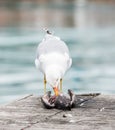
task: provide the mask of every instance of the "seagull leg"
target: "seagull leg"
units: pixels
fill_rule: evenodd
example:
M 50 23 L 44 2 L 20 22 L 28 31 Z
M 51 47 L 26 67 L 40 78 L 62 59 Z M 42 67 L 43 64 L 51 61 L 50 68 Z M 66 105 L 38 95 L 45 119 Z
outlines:
M 44 94 L 46 94 L 46 85 L 47 81 L 46 80 L 46 76 L 44 74 Z
M 60 80 L 60 92 L 62 92 L 62 77 Z

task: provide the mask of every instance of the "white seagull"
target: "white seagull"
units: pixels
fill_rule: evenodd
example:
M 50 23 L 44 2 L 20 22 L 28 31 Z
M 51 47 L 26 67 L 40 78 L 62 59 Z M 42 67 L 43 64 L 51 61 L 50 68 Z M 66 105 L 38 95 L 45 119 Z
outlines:
M 67 45 L 61 40 L 60 39 L 60 38 L 53 35 L 47 30 L 46 29 L 46 34 L 44 39 L 42 41 L 38 46 L 37 51 L 37 55 L 35 60 L 35 64 L 38 69 L 44 74 L 44 93 L 46 93 L 46 83 L 48 83 L 53 89 L 56 97 L 57 96 L 62 92 L 62 80 L 66 71 L 71 67 L 72 63 L 72 59 L 71 59 Z

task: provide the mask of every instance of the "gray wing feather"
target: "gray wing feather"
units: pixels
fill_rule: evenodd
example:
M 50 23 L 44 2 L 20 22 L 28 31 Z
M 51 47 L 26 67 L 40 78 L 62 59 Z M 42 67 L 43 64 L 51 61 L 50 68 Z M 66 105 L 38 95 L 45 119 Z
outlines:
M 67 46 L 63 41 L 56 37 L 52 35 L 49 35 L 47 34 L 44 40 L 38 45 L 37 52 L 37 57 L 38 57 L 42 54 L 46 54 L 52 52 L 56 52 L 65 53 L 65 52 L 69 54 L 69 51 Z

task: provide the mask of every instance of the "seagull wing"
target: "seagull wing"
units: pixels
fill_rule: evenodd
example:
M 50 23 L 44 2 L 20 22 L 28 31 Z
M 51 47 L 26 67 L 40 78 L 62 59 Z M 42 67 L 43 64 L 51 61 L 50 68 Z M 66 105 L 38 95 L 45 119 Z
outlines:
M 61 39 L 57 37 L 52 35 L 46 34 L 46 35 L 42 42 L 38 45 L 37 52 L 37 56 L 38 58 L 41 54 L 45 54 L 53 52 L 66 53 L 64 52 L 69 53 L 69 51 L 67 45 L 61 40 L 59 40 Z

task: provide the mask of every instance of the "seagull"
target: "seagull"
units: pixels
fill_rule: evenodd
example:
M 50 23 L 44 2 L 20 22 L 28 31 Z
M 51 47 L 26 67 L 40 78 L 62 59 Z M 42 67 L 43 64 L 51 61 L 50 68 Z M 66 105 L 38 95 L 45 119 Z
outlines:
M 61 92 L 62 94 L 62 80 L 67 70 L 71 67 L 72 63 L 72 58 L 70 56 L 69 50 L 65 42 L 63 41 L 58 37 L 53 35 L 49 30 L 45 30 L 46 32 L 46 34 L 44 38 L 40 44 L 39 44 L 37 48 L 37 52 L 35 62 L 36 67 L 43 73 L 44 77 L 44 93 L 46 93 L 46 83 L 48 83 L 53 89 L 55 96 L 58 96 Z

